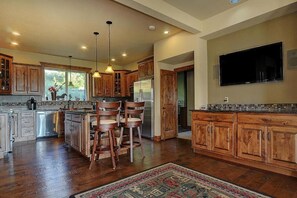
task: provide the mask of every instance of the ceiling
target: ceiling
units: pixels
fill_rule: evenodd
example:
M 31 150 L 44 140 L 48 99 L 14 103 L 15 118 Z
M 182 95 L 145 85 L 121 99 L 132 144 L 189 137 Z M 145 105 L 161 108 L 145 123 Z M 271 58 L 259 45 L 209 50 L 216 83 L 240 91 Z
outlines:
M 174 26 L 142 13 L 116 2 L 112 0 L 37 0 L 1 0 L 0 3 L 1 10 L 0 15 L 0 48 L 14 49 L 24 51 L 67 57 L 70 55 L 77 59 L 95 61 L 95 37 L 93 31 L 99 31 L 98 44 L 98 61 L 103 63 L 108 61 L 108 29 L 107 20 L 114 22 L 111 26 L 111 57 L 117 60 L 112 64 L 121 65 L 125 65 L 140 60 L 153 54 L 153 44 L 158 41 L 178 33 L 183 30 Z M 203 20 L 235 6 L 230 4 L 228 0 L 159 0 L 165 2 L 200 20 Z M 151 32 L 148 28 L 150 25 L 154 25 L 157 29 Z M 18 36 L 12 35 L 13 30 L 18 32 L 22 35 Z M 16 41 L 20 44 L 16 46 L 11 45 L 11 41 Z M 82 45 L 88 46 L 86 50 L 81 49 Z M 127 57 L 120 56 L 123 52 L 127 53 Z M 166 35 L 162 33 L 166 30 L 170 32 Z

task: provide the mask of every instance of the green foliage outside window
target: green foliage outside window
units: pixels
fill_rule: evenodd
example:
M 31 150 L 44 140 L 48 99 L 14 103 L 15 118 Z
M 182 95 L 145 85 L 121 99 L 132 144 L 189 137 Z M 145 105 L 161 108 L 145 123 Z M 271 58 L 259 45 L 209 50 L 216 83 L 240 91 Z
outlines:
M 70 77 L 70 72 L 66 71 L 54 70 L 50 70 L 46 69 L 45 72 L 45 97 L 49 100 L 51 100 L 51 93 L 49 90 L 50 87 L 54 87 L 57 91 L 58 100 L 70 99 L 73 100 L 86 100 L 86 73 L 82 72 L 71 72 L 71 78 Z M 69 86 L 69 83 L 70 79 L 72 80 L 73 86 Z M 63 95 L 64 93 L 64 97 L 62 97 Z

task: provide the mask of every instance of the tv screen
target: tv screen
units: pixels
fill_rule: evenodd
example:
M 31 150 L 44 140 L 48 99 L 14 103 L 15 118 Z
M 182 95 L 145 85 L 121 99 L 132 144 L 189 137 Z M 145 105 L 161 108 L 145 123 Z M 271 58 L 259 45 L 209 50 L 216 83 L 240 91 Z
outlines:
M 282 46 L 282 42 L 272 44 L 254 48 L 219 56 L 220 66 L 220 84 L 221 86 L 241 84 L 258 83 L 263 82 L 276 81 L 283 80 L 283 61 Z

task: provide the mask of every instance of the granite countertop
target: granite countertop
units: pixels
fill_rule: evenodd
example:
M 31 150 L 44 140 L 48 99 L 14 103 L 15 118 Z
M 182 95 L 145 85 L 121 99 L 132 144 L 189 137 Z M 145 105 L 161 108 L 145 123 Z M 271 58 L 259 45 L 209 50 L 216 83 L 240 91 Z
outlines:
M 275 113 L 292 114 L 297 114 L 297 109 L 273 109 L 269 110 L 267 109 L 263 109 L 257 110 L 259 109 L 252 109 L 248 110 L 246 109 L 242 110 L 234 109 L 236 110 L 214 109 L 195 109 L 190 111 L 208 112 L 218 113 L 220 112 L 239 113 L 243 112 L 241 113 Z
M 96 114 L 96 111 L 91 109 L 76 109 L 72 110 L 65 110 L 65 113 L 72 114 L 88 114 L 88 113 L 92 114 Z

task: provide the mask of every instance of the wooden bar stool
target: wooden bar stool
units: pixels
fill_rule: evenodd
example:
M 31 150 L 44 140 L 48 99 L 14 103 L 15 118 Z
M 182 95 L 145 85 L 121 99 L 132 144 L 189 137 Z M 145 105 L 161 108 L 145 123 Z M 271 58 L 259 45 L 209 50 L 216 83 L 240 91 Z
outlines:
M 117 149 L 119 149 L 119 147 L 115 138 L 114 130 L 119 126 L 119 121 L 121 102 L 105 102 L 97 101 L 96 104 L 96 117 L 97 117 L 96 121 L 91 124 L 95 125 L 94 128 L 94 141 L 89 169 L 91 169 L 93 164 L 95 161 L 95 155 L 97 160 L 98 158 L 99 160 L 99 155 L 104 153 L 109 152 L 111 157 L 113 168 L 114 169 L 116 168 L 116 164 L 115 159 L 119 160 Z M 106 132 L 109 140 L 109 145 L 106 145 L 102 144 L 101 139 L 102 141 L 102 135 L 105 134 Z
M 142 153 L 142 157 L 145 157 L 142 143 L 141 134 L 141 127 L 143 122 L 144 116 L 144 106 L 145 102 L 130 102 L 126 101 L 125 104 L 125 117 L 120 120 L 121 129 L 120 136 L 120 146 L 123 147 L 128 147 L 130 150 L 130 161 L 133 162 L 133 149 L 140 146 L 141 148 Z M 129 128 L 129 141 L 124 141 L 123 143 L 123 138 L 124 128 Z M 133 138 L 133 129 L 137 127 L 139 141 L 134 141 Z

